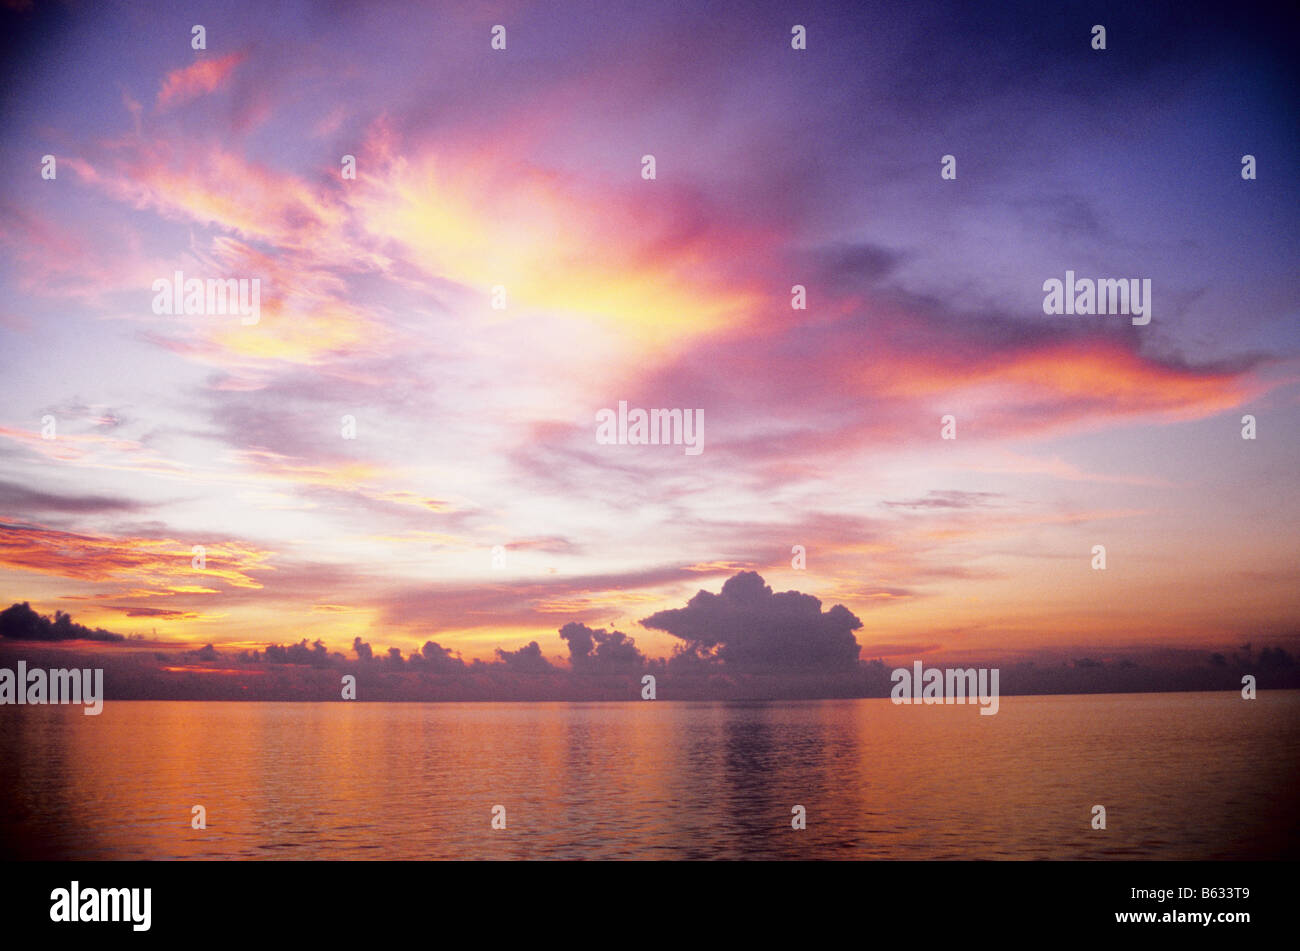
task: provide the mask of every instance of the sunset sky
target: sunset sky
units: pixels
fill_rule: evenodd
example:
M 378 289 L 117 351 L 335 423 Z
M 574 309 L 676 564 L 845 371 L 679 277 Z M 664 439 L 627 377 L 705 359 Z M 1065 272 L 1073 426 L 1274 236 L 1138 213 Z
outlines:
M 1187 10 L 1151 18 L 1124 5 L 1067 5 L 1049 14 L 858 6 L 655 3 L 376 5 L 228 3 L 6 6 L 0 115 L 0 596 L 95 627 L 221 650 L 318 639 L 345 653 L 356 638 L 409 653 L 430 638 L 471 660 L 537 641 L 548 658 L 567 655 L 557 630 L 570 621 L 627 632 L 650 657 L 668 656 L 679 639 L 638 623 L 746 570 L 856 614 L 863 657 L 1205 646 L 1300 641 L 1300 288 L 1295 65 L 1284 34 Z M 152 283 L 180 271 L 187 277 L 260 279 L 261 319 L 154 314 Z M 705 447 L 598 445 L 595 414 L 623 400 L 633 407 L 703 409 Z M 1151 279 L 1152 317 L 1044 315 L 1044 280 L 1078 277 Z M 1107 25 L 1107 50 L 1089 47 L 1093 23 Z M 807 26 L 808 49 L 791 49 L 793 24 Z M 956 156 L 957 180 L 940 179 L 943 155 Z M 1242 180 L 1242 155 L 1256 156 L 1258 179 Z M 507 27 L 507 49 L 489 47 L 494 24 Z M 206 27 L 206 50 L 191 49 L 191 25 Z M 791 309 L 794 284 L 807 287 L 807 310 Z M 956 416 L 956 440 L 940 439 L 943 415 Z M 1106 546 L 1107 570 L 1092 570 L 1093 545 Z M 206 547 L 206 571 L 191 567 L 193 545 Z M 505 285 L 507 308 L 492 309 L 492 286 Z M 1242 439 L 1244 414 L 1256 417 L 1257 439 Z M 45 154 L 56 156 L 57 178 L 41 178 Z

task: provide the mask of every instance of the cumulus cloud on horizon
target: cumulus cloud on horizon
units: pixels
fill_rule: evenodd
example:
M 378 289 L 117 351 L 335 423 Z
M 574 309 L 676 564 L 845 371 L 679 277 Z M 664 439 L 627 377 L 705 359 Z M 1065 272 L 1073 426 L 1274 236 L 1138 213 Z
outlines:
M 633 639 L 621 631 L 608 632 L 603 629 L 593 629 L 579 622 L 571 622 L 560 628 L 559 635 L 569 646 L 571 667 L 576 672 L 610 672 L 643 670 L 647 663 L 647 658 L 637 647 Z
M 724 584 L 719 595 L 700 590 L 684 608 L 659 611 L 639 622 L 645 627 L 662 630 L 684 640 L 683 653 L 741 669 L 802 669 L 847 670 L 857 666 L 860 647 L 853 633 L 863 622 L 841 604 L 823 612 L 820 599 L 795 591 L 775 593 L 755 571 L 737 573 Z

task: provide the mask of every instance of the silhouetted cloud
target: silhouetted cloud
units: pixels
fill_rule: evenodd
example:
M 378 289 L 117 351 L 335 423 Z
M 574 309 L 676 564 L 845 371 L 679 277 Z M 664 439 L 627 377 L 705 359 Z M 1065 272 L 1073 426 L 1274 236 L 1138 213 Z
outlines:
M 631 637 L 617 630 L 609 632 L 603 629 L 593 629 L 579 622 L 570 622 L 560 629 L 559 636 L 568 643 L 570 654 L 570 664 L 575 672 L 607 672 L 641 670 L 646 666 L 646 659 Z
M 432 641 L 426 641 L 419 654 L 412 653 L 409 663 L 413 668 L 428 670 L 433 673 L 457 673 L 465 670 L 466 666 L 460 657 L 452 655 L 451 651 Z
M 268 645 L 262 655 L 265 661 L 269 663 L 292 664 L 319 667 L 333 666 L 344 658 L 338 653 L 331 654 L 319 639 L 310 645 L 304 638 L 301 642 L 287 646 L 277 645 Z
M 1295 666 L 1295 662 L 1285 649 L 1280 647 L 1274 648 L 1265 647 L 1260 653 L 1258 658 L 1260 667 L 1267 670 L 1274 670 L 1289 669 Z
M 497 661 L 468 663 L 432 640 L 404 657 L 399 647 L 373 648 L 358 636 L 353 643 L 356 659 L 327 649 L 320 640 L 241 651 L 126 638 L 105 631 L 89 632 L 112 643 L 38 644 L 84 636 L 87 629 L 59 611 L 52 622 L 22 603 L 0 614 L 0 667 L 21 659 L 34 666 L 103 666 L 108 699 L 201 700 L 338 701 L 341 674 L 356 674 L 360 698 L 370 701 L 537 701 L 640 700 L 640 675 L 654 673 L 660 700 L 731 700 L 887 697 L 891 688 L 890 668 L 925 655 L 929 666 L 1000 667 L 1003 695 L 1198 690 L 1240 691 L 1243 674 L 1256 675 L 1261 689 L 1300 688 L 1300 667 L 1287 649 L 1277 645 L 1231 650 L 1172 650 L 1115 652 L 1100 658 L 1079 650 L 996 653 L 944 653 L 938 644 L 870 643 L 869 650 L 877 659 L 857 660 L 856 618 L 840 605 L 824 612 L 818 599 L 793 591 L 774 594 L 756 573 L 742 572 L 729 579 L 719 594 L 701 592 L 684 608 L 647 618 L 685 640 L 684 648 L 668 660 L 645 657 L 628 635 L 570 621 L 558 630 L 569 651 L 571 671 L 548 662 L 536 640 L 516 650 L 497 649 Z
M 535 640 L 514 651 L 507 651 L 500 648 L 495 649 L 500 662 L 510 671 L 524 673 L 542 673 L 551 672 L 555 669 L 542 655 L 540 647 Z
M 53 619 L 40 615 L 31 608 L 28 602 L 14 604 L 0 614 L 0 637 L 22 640 L 51 641 L 60 641 L 81 639 L 104 641 L 123 641 L 125 637 L 100 629 L 92 630 L 72 621 L 70 615 L 57 610 Z
M 776 595 L 756 572 L 740 572 L 725 583 L 719 595 L 700 590 L 684 608 L 660 611 L 641 621 L 644 626 L 668 632 L 686 642 L 685 652 L 739 668 L 762 668 L 846 670 L 857 666 L 859 646 L 852 632 L 863 625 L 859 619 L 840 604 L 823 613 L 820 599 L 791 590 Z

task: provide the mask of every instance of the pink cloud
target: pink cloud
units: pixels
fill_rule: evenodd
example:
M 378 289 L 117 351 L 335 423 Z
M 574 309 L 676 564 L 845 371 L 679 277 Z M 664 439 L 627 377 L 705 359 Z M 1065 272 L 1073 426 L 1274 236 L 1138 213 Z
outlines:
M 199 96 L 210 93 L 222 86 L 233 71 L 245 58 L 245 53 L 237 52 L 215 59 L 202 59 L 189 66 L 170 72 L 165 78 L 157 100 L 157 108 L 163 109 L 189 101 Z

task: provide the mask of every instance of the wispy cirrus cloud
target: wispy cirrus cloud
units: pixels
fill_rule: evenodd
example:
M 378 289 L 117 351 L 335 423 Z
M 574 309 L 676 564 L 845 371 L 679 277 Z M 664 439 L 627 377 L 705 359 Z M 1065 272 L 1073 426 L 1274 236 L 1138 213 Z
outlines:
M 0 482 L 0 514 L 9 519 L 44 515 L 50 513 L 62 515 L 84 515 L 110 513 L 137 513 L 149 507 L 146 502 L 127 496 L 120 497 L 51 492 L 11 482 Z
M 191 65 L 174 70 L 166 75 L 158 95 L 156 105 L 159 110 L 182 105 L 201 95 L 212 93 L 226 83 L 232 73 L 247 56 L 242 52 L 235 52 L 223 56 L 199 60 Z
M 37 524 L 0 523 L 0 566 L 91 582 L 119 582 L 167 592 L 173 585 L 189 586 L 200 580 L 205 586 L 217 583 L 230 587 L 261 588 L 254 575 L 272 568 L 267 562 L 272 553 L 237 541 L 210 541 L 204 546 L 206 563 L 201 572 L 193 568 L 193 545 L 176 539 L 141 536 L 111 536 L 55 530 Z

